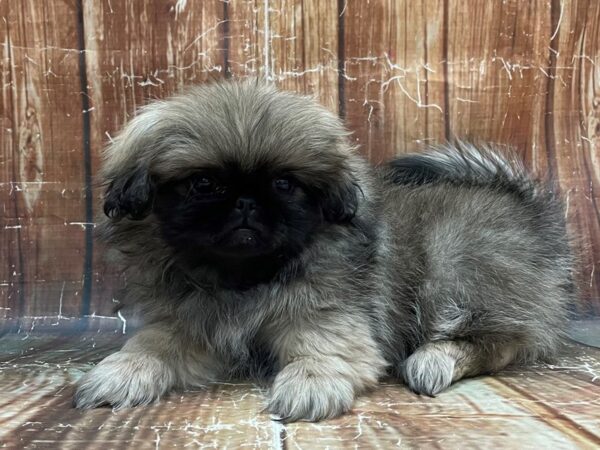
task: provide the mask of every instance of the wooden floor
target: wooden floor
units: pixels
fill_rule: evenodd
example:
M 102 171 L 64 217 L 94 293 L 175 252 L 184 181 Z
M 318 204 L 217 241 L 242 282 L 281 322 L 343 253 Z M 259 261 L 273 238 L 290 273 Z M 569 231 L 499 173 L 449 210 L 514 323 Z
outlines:
M 378 390 L 358 400 L 352 413 L 339 419 L 316 424 L 304 423 L 281 425 L 262 412 L 266 391 L 254 385 L 242 383 L 210 386 L 206 389 L 170 395 L 158 405 L 117 412 L 106 408 L 83 412 L 72 409 L 73 383 L 96 362 L 120 346 L 124 338 L 118 334 L 100 333 L 74 337 L 12 334 L 0 338 L 0 448 L 99 448 L 106 449 L 147 448 L 265 448 L 313 449 L 318 448 L 514 448 L 600 448 L 600 349 L 572 344 L 557 365 L 508 370 L 495 377 L 484 377 L 463 381 L 436 398 L 418 397 L 403 386 L 392 382 L 383 383 Z

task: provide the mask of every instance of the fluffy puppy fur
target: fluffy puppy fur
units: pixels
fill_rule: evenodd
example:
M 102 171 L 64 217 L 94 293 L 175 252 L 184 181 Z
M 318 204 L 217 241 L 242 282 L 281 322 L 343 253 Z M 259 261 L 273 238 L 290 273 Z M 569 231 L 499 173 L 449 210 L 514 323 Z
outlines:
M 496 371 L 514 362 L 521 363 L 553 356 L 563 335 L 566 306 L 574 294 L 571 259 L 561 205 L 543 185 L 533 182 L 518 163 L 510 162 L 492 149 L 459 143 L 401 157 L 378 169 L 372 168 L 357 154 L 341 121 L 309 98 L 279 91 L 260 82 L 233 82 L 197 87 L 184 94 L 144 107 L 106 152 L 102 176 L 107 188 L 99 235 L 116 254 L 128 280 L 125 302 L 142 309 L 146 325 L 118 352 L 108 357 L 80 380 L 74 402 L 80 409 L 109 404 L 119 408 L 150 403 L 173 389 L 233 378 L 257 376 L 272 380 L 268 410 L 286 421 L 327 419 L 349 411 L 356 396 L 373 387 L 386 373 L 401 377 L 417 394 L 436 395 L 460 378 Z

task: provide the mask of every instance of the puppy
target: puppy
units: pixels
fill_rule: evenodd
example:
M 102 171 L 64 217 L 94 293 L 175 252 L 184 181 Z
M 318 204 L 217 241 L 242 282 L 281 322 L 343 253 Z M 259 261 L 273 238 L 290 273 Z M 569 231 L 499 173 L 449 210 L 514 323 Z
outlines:
M 573 297 L 572 260 L 560 202 L 542 185 L 531 180 L 519 163 L 509 162 L 492 149 L 460 143 L 401 157 L 378 169 L 370 167 L 356 152 L 340 119 L 308 98 L 280 91 L 258 81 L 210 84 L 144 107 L 107 150 L 101 176 L 107 187 L 99 235 L 117 257 L 128 281 L 125 303 L 141 309 L 146 325 L 118 352 L 106 358 L 80 380 L 74 402 L 79 409 L 109 404 L 118 409 L 151 403 L 172 390 L 233 378 L 258 376 L 272 380 L 268 410 L 285 421 L 316 421 L 341 415 L 351 408 L 356 396 L 376 386 L 379 378 L 389 373 L 401 378 L 417 394 L 436 395 L 461 378 L 497 371 L 509 365 L 553 356 L 564 333 L 566 306 Z

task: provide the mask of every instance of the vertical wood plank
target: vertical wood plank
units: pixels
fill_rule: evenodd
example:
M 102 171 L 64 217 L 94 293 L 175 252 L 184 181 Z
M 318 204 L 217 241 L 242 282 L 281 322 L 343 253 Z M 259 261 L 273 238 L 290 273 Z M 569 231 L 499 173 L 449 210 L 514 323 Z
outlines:
M 573 55 L 574 61 L 578 65 L 580 97 L 581 104 L 580 113 L 581 136 L 580 137 L 581 145 L 579 153 L 585 172 L 585 177 L 588 183 L 584 195 L 586 202 L 584 208 L 588 209 L 588 223 L 582 234 L 589 236 L 588 264 L 583 281 L 588 289 L 591 300 L 587 313 L 596 316 L 600 316 L 600 2 L 591 2 L 587 12 L 586 28 L 581 40 L 580 53 Z
M 20 242 L 21 226 L 18 219 L 16 196 L 13 192 L 14 181 L 17 177 L 17 169 L 14 147 L 14 124 L 12 106 L 12 79 L 11 74 L 12 58 L 9 34 L 9 25 L 6 19 L 8 15 L 8 0 L 0 0 L 0 16 L 4 19 L 0 25 L 0 41 L 2 45 L 2 62 L 0 66 L 1 87 L 0 96 L 0 231 L 0 318 L 16 317 L 22 314 L 22 307 L 24 299 L 21 261 Z
M 371 2 L 347 2 L 343 8 L 345 50 L 344 75 L 345 106 L 347 121 L 364 153 L 374 163 L 382 162 L 396 154 L 414 150 L 419 144 L 438 141 L 444 137 L 444 103 L 443 34 L 444 2 L 440 0 L 428 0 L 419 2 L 378 0 Z
M 554 52 L 555 67 L 548 84 L 549 93 L 547 107 L 548 129 L 546 130 L 548 155 L 552 160 L 554 176 L 560 181 L 561 191 L 568 204 L 568 218 L 577 237 L 577 246 L 581 260 L 580 276 L 582 289 L 581 303 L 576 306 L 581 315 L 600 315 L 600 271 L 598 265 L 600 253 L 600 213 L 598 208 L 600 181 L 599 148 L 600 132 L 600 99 L 598 95 L 600 80 L 598 76 L 600 60 L 600 4 L 592 0 L 574 0 L 567 2 L 552 1 L 552 22 L 553 36 L 550 45 Z
M 268 67 L 266 75 L 277 83 L 281 88 L 307 94 L 313 94 L 324 105 L 332 111 L 338 112 L 339 103 L 338 92 L 338 2 L 318 2 L 314 0 L 269 0 L 268 14 L 259 14 L 259 29 L 267 30 L 260 35 L 268 52 L 261 55 L 264 68 Z
M 219 0 L 197 2 L 163 1 L 140 2 L 135 0 L 115 1 L 104 0 L 97 2 L 84 2 L 85 43 L 87 67 L 88 94 L 92 108 L 91 119 L 91 140 L 92 166 L 95 173 L 98 169 L 102 149 L 111 138 L 131 117 L 135 110 L 155 98 L 163 98 L 186 86 L 223 78 L 225 70 L 225 49 L 222 32 L 225 21 L 224 3 Z M 110 315 L 115 304 L 110 299 L 118 294 L 115 270 L 104 261 L 101 253 L 97 252 L 94 262 L 94 290 L 89 312 L 101 315 Z M 96 192 L 96 211 L 100 211 L 100 192 Z
M 446 92 L 448 115 L 448 138 L 456 137 L 508 144 L 516 148 L 529 164 L 542 172 L 548 167 L 543 131 L 550 60 L 551 11 L 549 2 L 542 0 L 523 2 L 512 0 L 504 2 L 480 2 L 473 6 L 457 0 L 448 0 L 447 25 L 447 77 Z M 486 23 L 486 27 L 474 25 Z
M 259 0 L 235 0 L 225 2 L 225 10 L 227 18 L 226 27 L 224 31 L 224 40 L 227 51 L 226 57 L 227 75 L 236 78 L 251 76 L 259 76 L 265 69 L 259 65 L 265 63 L 260 59 L 260 55 L 263 50 L 259 36 L 264 30 L 259 30 L 259 14 L 264 15 L 264 2 Z
M 9 286 L 10 308 L 15 307 L 15 296 L 20 296 L 24 303 L 16 307 L 16 313 L 23 316 L 78 315 L 82 288 L 85 242 L 83 173 L 80 135 L 82 116 L 78 70 L 77 11 L 72 3 L 22 0 L 2 2 L 3 54 L 3 130 L 2 193 L 3 205 L 9 205 L 10 216 L 1 231 L 11 257 L 2 257 L 3 265 L 8 258 L 8 273 L 4 272 L 1 284 Z

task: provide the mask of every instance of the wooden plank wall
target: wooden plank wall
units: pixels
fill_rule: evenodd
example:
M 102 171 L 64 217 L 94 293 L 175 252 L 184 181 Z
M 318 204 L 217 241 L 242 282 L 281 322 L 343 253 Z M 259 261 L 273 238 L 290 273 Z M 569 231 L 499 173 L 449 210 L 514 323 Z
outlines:
M 61 324 L 83 316 L 110 317 L 119 276 L 102 262 L 102 249 L 92 239 L 94 216 L 101 205 L 93 181 L 102 147 L 140 105 L 153 98 L 165 97 L 183 86 L 222 78 L 264 75 L 286 89 L 315 94 L 322 103 L 345 118 L 363 152 L 373 163 L 456 136 L 513 145 L 533 169 L 551 174 L 567 202 L 569 218 L 581 257 L 582 300 L 576 309 L 582 315 L 600 315 L 600 267 L 594 268 L 600 257 L 600 4 L 597 0 L 370 0 L 319 1 L 315 0 L 118 0 L 0 0 L 1 87 L 0 103 L 0 318 L 31 328 L 37 323 Z

